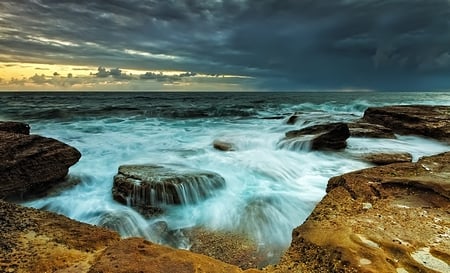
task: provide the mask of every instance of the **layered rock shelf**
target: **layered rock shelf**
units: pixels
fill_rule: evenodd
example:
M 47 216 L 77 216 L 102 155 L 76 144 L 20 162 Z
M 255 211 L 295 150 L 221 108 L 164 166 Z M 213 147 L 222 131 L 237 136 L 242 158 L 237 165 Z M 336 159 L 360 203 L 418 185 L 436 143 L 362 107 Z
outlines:
M 164 166 L 158 165 L 125 165 L 119 167 L 118 174 L 114 177 L 113 192 L 113 198 L 119 202 L 136 208 L 140 211 L 147 215 L 155 214 L 167 205 L 172 205 L 193 204 L 210 197 L 214 195 L 217 190 L 225 186 L 225 181 L 221 176 L 216 173 L 205 171 L 192 169 L 181 166 L 169 165 Z
M 28 195 L 46 191 L 52 186 L 63 181 L 63 180 L 68 173 L 69 167 L 76 163 L 81 156 L 80 152 L 74 148 L 57 140 L 36 135 L 28 135 L 29 131 L 29 127 L 27 124 L 14 122 L 5 122 L 0 124 L 0 174 L 1 178 L 0 189 L 0 198 L 13 200 L 22 199 Z
M 277 273 L 292 272 L 424 272 L 450 272 L 450 216 L 448 212 L 450 208 L 450 152 L 434 156 L 422 158 L 416 163 L 400 163 L 366 169 L 331 178 L 328 183 L 327 194 L 317 206 L 305 222 L 293 231 L 292 243 L 279 265 L 270 270 Z

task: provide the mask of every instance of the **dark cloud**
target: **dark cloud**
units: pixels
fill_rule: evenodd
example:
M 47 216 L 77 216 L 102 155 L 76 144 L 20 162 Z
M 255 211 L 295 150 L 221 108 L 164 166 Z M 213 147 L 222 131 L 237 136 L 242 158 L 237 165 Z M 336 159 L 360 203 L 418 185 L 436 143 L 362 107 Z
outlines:
M 110 67 L 137 68 L 149 70 L 172 70 L 195 71 L 204 74 L 234 74 L 254 77 L 255 88 L 275 90 L 361 88 L 367 89 L 400 90 L 450 89 L 450 0 L 394 0 L 388 1 L 366 0 L 342 0 L 336 1 L 314 0 L 169 0 L 165 1 L 149 0 L 60 1 L 52 0 L 5 0 L 0 2 L 3 17 L 0 21 L 0 61 L 17 61 L 92 65 L 100 62 Z M 109 76 L 123 77 L 117 70 L 105 71 Z M 158 78 L 157 74 L 144 76 Z

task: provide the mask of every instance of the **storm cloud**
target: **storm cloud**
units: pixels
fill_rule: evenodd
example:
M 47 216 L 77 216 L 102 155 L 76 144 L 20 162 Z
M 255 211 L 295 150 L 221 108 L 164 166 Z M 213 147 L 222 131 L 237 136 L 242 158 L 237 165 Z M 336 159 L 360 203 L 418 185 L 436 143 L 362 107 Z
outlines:
M 228 1 L 212 0 L 111 0 L 107 1 L 5 0 L 0 3 L 2 14 L 0 22 L 0 61 L 5 62 L 57 63 L 83 65 L 98 65 L 153 71 L 160 70 L 193 71 L 204 74 L 239 75 L 255 78 L 251 83 L 257 90 L 333 90 L 346 88 L 384 90 L 450 90 L 450 0 L 396 0 L 386 1 L 364 0 L 342 0 L 336 1 L 314 0 L 232 0 Z

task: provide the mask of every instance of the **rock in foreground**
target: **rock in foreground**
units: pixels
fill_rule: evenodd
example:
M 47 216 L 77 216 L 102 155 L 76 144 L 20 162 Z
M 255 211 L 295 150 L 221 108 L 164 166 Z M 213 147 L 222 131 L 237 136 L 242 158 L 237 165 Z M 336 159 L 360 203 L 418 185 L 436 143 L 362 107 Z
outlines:
M 30 131 L 30 127 L 28 124 L 19 122 L 5 121 L 0 121 L 0 131 L 14 133 L 18 134 L 22 134 L 29 135 Z
M 330 124 L 325 124 L 308 127 L 298 130 L 290 131 L 286 133 L 286 137 L 279 143 L 279 147 L 282 148 L 296 149 L 298 148 L 302 149 L 321 150 L 336 150 L 345 148 L 347 145 L 346 140 L 349 138 L 350 134 L 347 124 L 343 123 L 334 123 Z
M 119 202 L 136 208 L 145 214 L 151 214 L 167 205 L 193 204 L 212 196 L 219 189 L 225 187 L 225 181 L 221 176 L 216 173 L 186 168 L 187 167 L 172 165 L 163 166 L 155 165 L 125 165 L 119 167 L 118 174 L 114 177 L 113 192 L 113 198 Z
M 294 230 L 291 246 L 280 263 L 272 272 L 428 272 L 450 272 L 450 242 L 449 238 L 450 216 L 448 212 L 450 208 L 450 152 L 439 155 L 423 158 L 416 163 L 400 163 L 366 169 L 342 175 L 329 180 L 326 195 L 303 224 Z
M 370 123 L 379 124 L 392 129 L 395 133 L 421 135 L 433 138 L 450 143 L 450 106 L 438 106 L 416 105 L 403 105 L 399 106 L 370 107 L 365 111 L 363 119 Z
M 16 272 L 20 273 L 37 272 L 50 272 L 97 273 L 101 272 L 116 273 L 122 272 L 131 273 L 170 273 L 174 272 L 181 273 L 204 272 L 217 273 L 221 272 L 240 273 L 244 271 L 235 266 L 227 264 L 206 256 L 183 250 L 179 250 L 154 244 L 139 238 L 120 240 L 116 233 L 105 229 L 77 222 L 60 215 L 0 201 L 0 272 Z M 260 271 L 249 269 L 245 273 L 256 273 Z
M 62 181 L 67 174 L 69 167 L 76 163 L 81 156 L 80 152 L 74 148 L 57 140 L 36 135 L 30 135 L 0 131 L 0 179 L 2 182 L 0 185 L 0 198 L 9 199 L 21 199 L 29 194 L 33 194 L 45 191 L 51 186 Z

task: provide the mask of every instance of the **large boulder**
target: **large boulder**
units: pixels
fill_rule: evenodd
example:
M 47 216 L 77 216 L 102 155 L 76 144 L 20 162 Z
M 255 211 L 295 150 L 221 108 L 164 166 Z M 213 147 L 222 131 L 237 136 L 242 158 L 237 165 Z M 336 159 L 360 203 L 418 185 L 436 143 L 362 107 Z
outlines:
M 448 212 L 450 205 L 450 151 L 439 155 L 423 158 L 416 163 L 400 163 L 366 169 L 331 178 L 328 183 L 326 195 L 303 224 L 293 231 L 291 246 L 283 257 L 281 263 L 272 270 L 272 272 L 389 272 L 450 272 L 450 242 L 449 238 L 450 216 Z
M 61 272 L 94 273 L 105 272 L 116 273 L 123 272 L 162 273 L 205 272 L 256 273 L 261 271 L 251 269 L 244 271 L 237 267 L 206 256 L 182 250 L 161 246 L 139 238 L 133 238 L 121 240 L 117 233 L 106 229 L 78 222 L 57 214 L 24 207 L 6 202 L 0 200 L 0 272 Z
M 346 141 L 350 134 L 347 124 L 343 123 L 333 123 L 327 124 L 316 125 L 297 130 L 290 131 L 285 134 L 285 138 L 280 141 L 279 148 L 297 149 L 326 150 L 330 149 L 332 150 L 336 150 L 345 148 L 347 144 Z
M 113 198 L 119 202 L 137 208 L 141 213 L 151 215 L 159 211 L 168 205 L 172 205 L 193 204 L 210 197 L 215 194 L 217 190 L 225 186 L 225 181 L 219 174 L 211 172 L 187 168 L 179 165 L 124 165 L 119 167 L 118 173 L 114 178 L 113 191 Z
M 439 106 L 417 105 L 396 105 L 398 106 L 370 107 L 365 111 L 363 118 L 366 121 L 370 123 L 379 124 L 392 129 L 395 133 L 404 134 L 422 135 L 450 143 L 450 106 Z
M 34 194 L 48 190 L 52 186 L 63 181 L 68 172 L 70 166 L 76 163 L 81 156 L 80 152 L 74 148 L 57 140 L 36 135 L 25 135 L 26 129 L 19 126 L 19 130 L 14 132 L 0 131 L 0 198 L 9 199 L 21 199 L 28 195 Z

